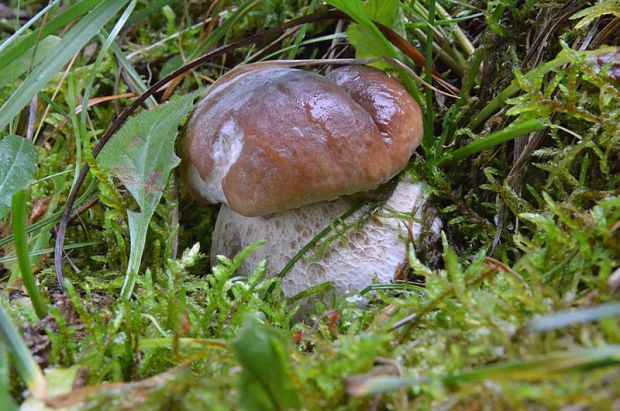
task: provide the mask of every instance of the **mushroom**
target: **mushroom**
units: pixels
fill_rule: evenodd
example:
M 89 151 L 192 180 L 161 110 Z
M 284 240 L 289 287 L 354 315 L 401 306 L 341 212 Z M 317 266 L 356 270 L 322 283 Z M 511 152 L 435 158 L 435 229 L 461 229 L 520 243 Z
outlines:
M 182 144 L 182 171 L 189 189 L 200 199 L 208 203 L 222 203 L 213 236 L 211 254 L 231 256 L 258 240 L 266 240 L 266 245 L 246 260 L 241 270 L 250 270 L 263 258 L 267 260 L 268 271 L 275 275 L 310 240 L 351 206 L 353 194 L 373 190 L 394 177 L 403 169 L 420 142 L 422 131 L 421 110 L 401 84 L 377 70 L 364 66 L 345 66 L 332 71 L 327 77 L 296 69 L 267 66 L 244 66 L 230 72 L 214 83 L 191 117 Z M 288 297 L 326 281 L 333 281 L 338 292 L 357 291 L 369 285 L 375 277 L 382 282 L 390 281 L 406 258 L 406 236 L 398 219 L 372 217 L 363 227 L 347 232 L 338 247 L 327 250 L 315 259 L 305 259 L 297 263 L 283 281 L 283 290 Z M 423 185 L 402 179 L 384 206 L 398 212 L 412 214 L 426 197 Z M 414 224 L 413 233 L 419 235 L 420 225 Z

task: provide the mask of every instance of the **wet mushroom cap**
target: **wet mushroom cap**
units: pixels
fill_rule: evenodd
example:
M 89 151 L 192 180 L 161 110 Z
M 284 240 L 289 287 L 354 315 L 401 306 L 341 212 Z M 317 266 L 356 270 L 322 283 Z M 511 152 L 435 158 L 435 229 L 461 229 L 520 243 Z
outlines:
M 182 146 L 182 169 L 190 189 L 206 202 L 222 202 L 243 216 L 262 216 L 345 195 L 373 189 L 390 179 L 403 169 L 420 141 L 422 130 L 421 110 L 401 84 L 378 71 L 364 66 L 347 66 L 332 71 L 328 77 L 296 69 L 278 68 L 245 69 L 229 73 L 212 86 L 191 117 Z

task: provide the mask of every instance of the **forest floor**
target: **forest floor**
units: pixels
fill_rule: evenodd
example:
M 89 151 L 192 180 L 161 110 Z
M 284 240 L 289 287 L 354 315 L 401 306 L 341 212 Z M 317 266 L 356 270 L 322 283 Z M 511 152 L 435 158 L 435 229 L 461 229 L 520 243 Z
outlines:
M 177 410 L 278 409 L 339 410 L 435 409 L 440 410 L 620 410 L 620 25 L 620 1 L 445 0 L 401 1 L 396 0 L 184 1 L 91 0 L 71 1 L 12 0 L 0 7 L 0 301 L 0 404 L 2 409 Z M 427 184 L 442 231 L 410 242 L 401 283 L 376 285 L 362 295 L 334 296 L 329 285 L 316 287 L 297 299 L 285 298 L 278 279 L 260 263 L 252 273 L 237 272 L 243 261 L 259 244 L 210 268 L 209 253 L 218 206 L 200 205 L 189 196 L 176 173 L 175 141 L 196 99 L 210 83 L 237 65 L 264 60 L 375 58 L 388 56 L 407 67 L 380 62 L 377 66 L 403 82 L 424 112 L 424 139 L 402 176 Z M 324 248 L 348 246 L 339 227 L 317 239 Z M 203 60 L 186 72 L 156 84 L 198 57 Z M 343 221 L 330 225 L 357 229 L 359 221 Z M 55 267 L 54 247 L 64 250 Z

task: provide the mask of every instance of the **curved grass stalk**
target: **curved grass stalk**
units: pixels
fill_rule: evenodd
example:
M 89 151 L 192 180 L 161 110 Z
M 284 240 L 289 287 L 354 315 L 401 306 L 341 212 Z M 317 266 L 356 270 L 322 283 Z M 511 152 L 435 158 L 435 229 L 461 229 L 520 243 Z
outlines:
M 540 130 L 548 125 L 545 120 L 538 119 L 534 119 L 532 120 L 524 121 L 514 126 L 503 129 L 498 132 L 494 133 L 454 151 L 450 156 L 446 156 L 441 162 L 459 160 L 479 152 L 496 146 L 500 144 L 526 134 Z

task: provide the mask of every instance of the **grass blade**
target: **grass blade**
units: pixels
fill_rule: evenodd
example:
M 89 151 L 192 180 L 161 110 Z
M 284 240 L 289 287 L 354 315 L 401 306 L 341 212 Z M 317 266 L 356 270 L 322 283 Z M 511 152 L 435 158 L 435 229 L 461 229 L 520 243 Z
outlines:
M 63 213 L 62 210 L 56 212 L 52 214 L 48 217 L 42 219 L 33 224 L 28 226 L 26 230 L 26 234 L 31 234 L 39 231 L 50 225 L 55 225 L 61 218 Z M 94 194 L 97 188 L 95 183 L 92 181 L 85 191 L 75 202 L 76 208 L 78 208 L 86 203 L 89 198 Z M 0 247 L 4 246 L 10 243 L 14 240 L 14 235 L 10 235 L 0 239 Z
M 118 62 L 122 67 L 128 75 L 131 85 L 137 92 L 141 94 L 145 92 L 149 87 L 145 84 L 140 75 L 136 70 L 132 63 L 126 57 L 121 49 L 116 43 L 112 42 L 111 47 L 112 51 L 116 57 Z M 158 103 L 153 96 L 150 96 L 146 99 L 145 104 L 148 109 L 152 109 L 157 107 Z
M 21 337 L 2 306 L 0 306 L 0 339 L 6 346 L 14 358 L 14 362 L 18 372 L 21 377 L 25 382 L 32 395 L 36 398 L 41 398 L 45 396 L 47 391 L 46 383 L 40 369 L 34 360 L 24 341 Z
M 43 300 L 36 286 L 36 282 L 31 268 L 26 233 L 27 217 L 26 206 L 28 190 L 22 189 L 13 196 L 12 206 L 13 228 L 15 239 L 15 250 L 22 279 L 36 313 L 39 319 L 43 319 L 47 313 L 47 309 Z
M 95 80 L 96 76 L 99 71 L 105 55 L 120 31 L 135 8 L 136 4 L 136 0 L 132 0 L 115 25 L 108 37 L 103 43 L 96 60 L 92 68 L 82 100 L 82 108 L 80 119 L 80 125 L 83 135 L 85 135 L 86 127 L 86 121 L 88 109 L 88 104 Z M 79 169 L 77 169 L 75 175 L 79 175 Z
M 48 21 L 43 29 L 29 34 L 19 41 L 15 38 L 11 47 L 8 43 L 6 48 L 0 54 L 0 70 L 12 64 L 14 60 L 23 54 L 40 40 L 59 30 L 90 11 L 102 1 L 99 0 L 83 0 L 78 2 L 74 5 L 66 9 L 63 13 Z
M 433 84 L 433 52 L 434 34 L 435 12 L 435 0 L 428 0 L 428 25 L 426 29 L 425 62 L 425 81 L 429 84 Z M 434 137 L 434 131 L 433 127 L 434 123 L 433 98 L 433 91 L 429 88 L 425 89 L 426 106 L 427 108 L 424 112 L 426 117 L 424 123 L 424 129 L 423 146 L 426 152 L 430 151 Z
M 4 345 L 0 344 L 0 403 L 4 405 L 6 411 L 17 411 L 17 405 L 14 401 L 10 394 L 11 388 L 10 370 L 8 358 L 8 353 Z
M 494 133 L 454 151 L 451 156 L 445 157 L 442 162 L 450 160 L 454 161 L 459 160 L 482 151 L 496 146 L 500 144 L 526 134 L 540 130 L 546 126 L 546 121 L 539 119 L 535 119 L 525 121 L 513 126 Z
M 60 38 L 56 36 L 49 36 L 44 39 L 35 47 L 30 48 L 23 54 L 14 60 L 11 65 L 0 71 L 0 88 L 3 88 L 9 85 L 30 69 L 31 65 L 39 65 L 44 58 L 47 57 L 60 40 Z
M 597 321 L 602 318 L 615 317 L 620 316 L 620 303 L 612 303 L 595 307 L 565 312 L 557 313 L 534 319 L 528 324 L 527 329 L 536 332 L 547 331 L 562 328 L 571 325 Z
M 581 372 L 607 366 L 620 364 L 620 346 L 612 345 L 605 347 L 553 353 L 540 356 L 529 360 L 508 362 L 492 366 L 479 368 L 459 374 L 444 376 L 421 378 L 405 378 L 386 376 L 362 376 L 350 377 L 346 379 L 346 389 L 348 394 L 354 396 L 364 396 L 427 384 L 434 380 L 438 380 L 447 385 L 488 381 L 499 382 L 524 381 L 538 381 L 549 377 L 571 372 Z
M 40 18 L 51 10 L 54 6 L 60 2 L 60 0 L 53 0 L 45 7 L 34 16 L 27 22 L 23 25 L 10 37 L 5 41 L 0 44 L 0 53 L 5 50 L 8 46 L 18 39 L 26 30 Z
M 70 30 L 38 67 L 32 72 L 20 86 L 7 100 L 0 109 L 0 130 L 5 128 L 11 121 L 52 78 L 91 38 L 99 32 L 106 22 L 116 14 L 129 0 L 107 0 L 102 2 Z
M 490 380 L 498 382 L 517 381 L 535 381 L 544 379 L 550 376 L 571 372 L 579 372 L 620 363 L 620 346 L 606 346 L 608 347 L 585 349 L 547 354 L 529 360 L 509 362 L 489 367 L 484 367 L 456 375 L 443 378 L 444 383 L 450 384 L 476 382 Z
M 86 242 L 82 243 L 68 244 L 62 249 L 66 251 L 88 247 L 94 247 L 100 243 L 94 242 Z M 55 250 L 52 247 L 48 248 L 35 249 L 29 252 L 29 257 L 38 257 L 47 254 L 51 253 Z M 13 255 L 8 255 L 0 258 L 0 264 L 4 264 L 11 263 L 17 260 L 17 257 Z
M 247 0 L 241 4 L 235 12 L 231 14 L 229 18 L 221 25 L 216 29 L 197 47 L 190 54 L 187 60 L 189 61 L 193 60 L 203 54 L 216 45 L 218 41 L 224 37 L 229 32 L 236 22 L 252 9 L 254 6 L 258 5 L 259 2 L 255 0 Z

